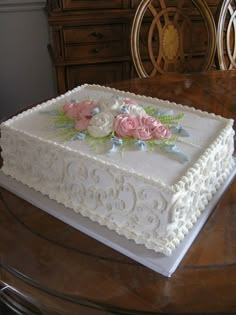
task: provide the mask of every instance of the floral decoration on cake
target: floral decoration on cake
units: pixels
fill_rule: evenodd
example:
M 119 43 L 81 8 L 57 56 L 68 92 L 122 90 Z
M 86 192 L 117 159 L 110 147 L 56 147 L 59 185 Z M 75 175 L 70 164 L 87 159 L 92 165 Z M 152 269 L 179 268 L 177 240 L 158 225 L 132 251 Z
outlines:
M 97 101 L 92 100 L 88 98 L 79 101 L 73 100 L 65 103 L 60 110 L 49 112 L 54 118 L 54 126 L 63 129 L 63 133 L 69 141 L 82 140 L 87 141 L 95 147 L 104 143 L 109 144 L 109 152 L 115 152 L 122 149 L 127 146 L 132 147 L 132 146 L 141 151 L 152 150 L 156 147 L 169 153 L 174 154 L 182 163 L 188 160 L 187 156 L 179 150 L 175 143 L 179 137 L 185 137 L 190 135 L 179 123 L 184 116 L 183 114 L 174 115 L 174 111 L 170 110 L 164 112 L 150 106 L 144 108 L 132 99 L 123 97 L 113 96 L 109 98 L 102 98 Z

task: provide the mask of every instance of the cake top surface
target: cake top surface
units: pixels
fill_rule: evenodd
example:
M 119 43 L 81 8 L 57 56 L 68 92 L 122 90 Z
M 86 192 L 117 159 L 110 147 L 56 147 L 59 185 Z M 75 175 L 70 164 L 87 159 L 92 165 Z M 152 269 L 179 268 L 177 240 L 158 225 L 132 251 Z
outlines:
M 97 160 L 101 162 L 144 177 L 152 181 L 158 182 L 165 187 L 170 187 L 178 183 L 199 160 L 207 150 L 211 150 L 216 145 L 221 134 L 233 126 L 231 120 L 185 106 L 149 97 L 142 96 L 96 85 L 84 85 L 24 112 L 3 123 L 2 128 L 12 128 L 17 131 L 39 139 L 68 149 L 93 160 Z

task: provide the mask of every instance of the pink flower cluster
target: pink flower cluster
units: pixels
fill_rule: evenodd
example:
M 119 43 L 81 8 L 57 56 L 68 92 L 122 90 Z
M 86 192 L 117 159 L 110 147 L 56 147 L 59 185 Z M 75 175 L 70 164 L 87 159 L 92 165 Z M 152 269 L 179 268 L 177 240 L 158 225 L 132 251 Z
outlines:
M 99 103 L 88 100 L 84 100 L 79 102 L 70 102 L 65 104 L 62 109 L 66 117 L 75 121 L 75 129 L 79 131 L 88 130 L 89 134 L 96 137 L 102 137 L 112 133 L 114 131 L 116 136 L 120 138 L 131 137 L 138 140 L 146 140 L 157 139 L 155 140 L 168 139 L 171 137 L 171 133 L 168 127 L 164 125 L 156 118 L 146 115 L 144 109 L 130 99 L 123 99 L 128 109 L 129 113 L 120 114 L 119 109 L 123 107 L 118 103 L 118 106 L 117 112 L 112 111 L 108 112 L 111 106 L 102 108 Z
M 115 118 L 114 123 L 114 129 L 117 137 L 123 138 L 126 137 L 132 137 L 141 140 L 146 140 L 155 139 L 159 140 L 164 139 L 168 139 L 171 137 L 171 133 L 167 126 L 163 125 L 159 120 L 153 117 L 149 116 L 131 116 L 128 114 L 120 114 Z
M 79 131 L 82 131 L 86 129 L 89 125 L 90 120 L 92 117 L 92 113 L 91 115 L 92 110 L 100 106 L 99 105 L 99 104 L 89 100 L 83 100 L 85 101 L 77 102 L 79 103 L 75 102 L 66 103 L 62 108 L 65 115 L 67 117 L 71 119 L 76 121 L 75 125 L 75 129 Z

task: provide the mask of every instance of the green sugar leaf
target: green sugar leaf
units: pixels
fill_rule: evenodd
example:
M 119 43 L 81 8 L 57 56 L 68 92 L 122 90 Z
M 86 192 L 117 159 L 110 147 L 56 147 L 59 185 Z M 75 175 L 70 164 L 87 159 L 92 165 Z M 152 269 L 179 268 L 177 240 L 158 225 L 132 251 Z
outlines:
M 154 108 L 150 106 L 146 107 L 144 109 L 146 113 L 150 116 L 155 116 L 155 114 L 157 110 Z
M 55 116 L 53 119 L 53 120 L 56 126 L 57 125 L 64 125 L 73 123 L 75 122 L 71 119 L 65 116 L 63 112 L 63 114 L 62 116 L 59 112 L 58 116 Z
M 177 123 L 184 118 L 184 114 L 178 114 L 180 115 L 172 116 L 159 116 L 158 118 L 162 124 L 167 125 L 175 124 Z

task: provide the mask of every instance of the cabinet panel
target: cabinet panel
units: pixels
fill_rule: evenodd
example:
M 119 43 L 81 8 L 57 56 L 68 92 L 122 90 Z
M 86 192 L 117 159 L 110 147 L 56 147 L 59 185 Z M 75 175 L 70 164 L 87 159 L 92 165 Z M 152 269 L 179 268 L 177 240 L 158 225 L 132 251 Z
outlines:
M 68 66 L 66 70 L 67 84 L 68 84 L 67 89 L 71 89 L 77 86 L 85 83 L 96 84 L 104 84 L 117 81 L 120 81 L 128 78 L 129 74 L 129 65 L 125 62 L 121 63 L 121 62 L 114 63 L 95 64 L 76 66 Z
M 64 28 L 63 33 L 64 37 L 64 41 L 66 44 L 71 43 L 79 43 L 94 42 L 105 41 L 120 40 L 123 38 L 124 34 L 123 29 L 123 25 L 121 24 L 111 24 L 109 25 L 94 25 L 84 26 L 72 27 Z
M 109 0 L 111 1 L 105 0 L 95 0 L 97 1 L 91 0 L 84 1 L 78 0 L 64 0 L 62 1 L 63 9 L 89 9 L 116 9 L 127 8 L 129 5 L 129 1 L 127 0 Z
M 118 41 L 118 42 L 97 43 L 93 44 L 83 45 L 71 45 L 65 46 L 65 59 L 69 61 L 70 60 L 83 60 L 90 59 L 105 58 L 118 57 L 122 57 L 125 53 L 123 47 L 123 43 Z

